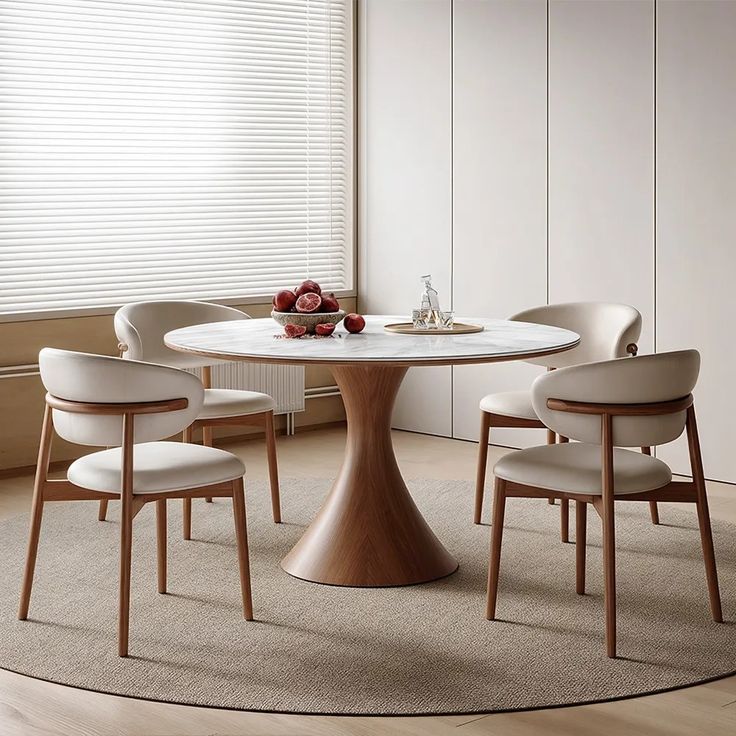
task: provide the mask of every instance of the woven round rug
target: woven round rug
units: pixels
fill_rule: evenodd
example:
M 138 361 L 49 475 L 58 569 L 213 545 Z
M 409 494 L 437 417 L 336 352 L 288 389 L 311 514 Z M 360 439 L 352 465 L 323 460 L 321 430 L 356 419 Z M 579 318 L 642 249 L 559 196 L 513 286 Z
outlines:
M 268 487 L 260 481 L 246 484 L 255 621 L 242 620 L 231 502 L 193 503 L 193 540 L 182 540 L 180 502 L 169 502 L 169 594 L 156 593 L 154 504 L 143 509 L 134 522 L 130 658 L 116 656 L 118 549 L 117 504 L 111 504 L 109 522 L 97 522 L 96 505 L 85 502 L 46 505 L 29 621 L 15 620 L 27 531 L 27 516 L 0 522 L 0 667 L 37 678 L 107 693 L 176 703 L 250 710 L 324 714 L 440 714 L 489 712 L 584 703 L 644 694 L 689 685 L 736 671 L 736 628 L 732 622 L 736 584 L 736 526 L 714 522 L 714 535 L 726 624 L 711 621 L 694 509 L 661 510 L 662 526 L 651 525 L 646 503 L 617 503 L 618 660 L 605 657 L 600 522 L 594 513 L 588 519 L 588 595 L 575 595 L 574 545 L 559 542 L 559 510 L 540 500 L 514 499 L 507 506 L 497 622 L 484 619 L 489 527 L 471 523 L 472 485 L 464 482 L 428 480 L 409 483 L 416 502 L 443 542 L 461 563 L 458 572 L 438 582 L 402 588 L 364 589 L 323 586 L 291 578 L 278 565 L 317 510 L 330 484 L 327 480 L 305 479 L 282 482 L 283 525 L 271 523 Z

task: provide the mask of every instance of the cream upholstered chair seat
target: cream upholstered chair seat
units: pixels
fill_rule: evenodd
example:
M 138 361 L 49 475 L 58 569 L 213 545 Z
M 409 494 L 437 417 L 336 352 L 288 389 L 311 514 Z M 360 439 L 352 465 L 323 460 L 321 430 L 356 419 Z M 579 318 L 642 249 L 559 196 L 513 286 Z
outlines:
M 494 465 L 494 475 L 504 480 L 554 491 L 598 495 L 602 493 L 601 480 L 601 446 L 582 443 L 568 443 L 564 444 L 539 446 L 508 453 Z M 664 462 L 648 455 L 624 449 L 615 448 L 614 453 L 614 487 L 616 495 L 654 490 L 667 485 L 672 479 L 672 472 Z
M 234 480 L 243 476 L 245 472 L 245 466 L 239 458 L 229 452 L 205 446 L 175 442 L 151 442 L 134 445 L 133 454 L 133 494 L 154 493 L 195 488 Z M 67 477 L 73 484 L 92 490 L 120 494 L 122 453 L 121 448 L 117 447 L 85 456 L 73 462 L 68 470 Z
M 207 419 L 223 417 L 230 417 L 261 413 L 274 410 L 276 406 L 275 400 L 268 394 L 246 390 L 210 388 L 205 390 L 203 406 L 198 415 L 198 419 Z
M 533 420 L 537 420 L 538 418 L 533 408 L 530 391 L 512 391 L 494 393 L 484 396 L 480 402 L 480 411 L 503 416 L 516 417 Z

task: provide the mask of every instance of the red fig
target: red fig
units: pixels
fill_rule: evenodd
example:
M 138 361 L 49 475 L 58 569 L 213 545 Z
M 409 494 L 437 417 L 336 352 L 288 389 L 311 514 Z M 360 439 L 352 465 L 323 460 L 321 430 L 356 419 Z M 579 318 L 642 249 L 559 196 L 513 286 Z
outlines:
M 296 301 L 296 311 L 303 313 L 313 313 L 319 310 L 322 301 L 320 296 L 315 293 L 308 292 L 300 296 Z
M 359 333 L 365 328 L 365 319 L 360 315 L 354 313 L 350 313 L 344 318 L 343 323 L 346 330 L 351 333 Z
M 331 336 L 335 329 L 335 324 L 329 323 L 320 323 L 315 326 L 315 331 L 317 335 L 322 336 Z
M 322 303 L 320 311 L 323 312 L 337 312 L 340 308 L 339 303 L 334 294 L 335 293 L 329 293 L 325 294 L 322 294 Z
M 281 290 L 273 297 L 273 304 L 276 311 L 281 312 L 289 312 L 295 305 L 297 298 L 296 294 L 289 290 Z
M 300 338 L 306 333 L 307 329 L 306 327 L 300 325 L 290 324 L 286 324 L 284 327 L 284 331 L 288 338 Z
M 297 297 L 304 295 L 302 294 L 313 293 L 320 295 L 321 293 L 321 288 L 318 283 L 312 280 L 306 280 L 294 290 Z

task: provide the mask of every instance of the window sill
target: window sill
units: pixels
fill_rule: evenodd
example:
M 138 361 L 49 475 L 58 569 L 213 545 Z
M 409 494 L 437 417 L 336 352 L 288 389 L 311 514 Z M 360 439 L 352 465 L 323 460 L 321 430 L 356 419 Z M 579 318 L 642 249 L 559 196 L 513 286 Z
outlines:
M 57 319 L 101 316 L 114 314 L 122 305 L 113 305 L 109 306 L 27 312 L 20 312 L 0 314 L 0 324 L 6 323 L 30 321 L 39 321 Z M 254 296 L 237 298 L 201 300 L 230 306 L 243 305 L 266 305 L 270 303 L 270 296 Z M 338 299 L 357 297 L 357 292 L 353 289 L 334 292 Z

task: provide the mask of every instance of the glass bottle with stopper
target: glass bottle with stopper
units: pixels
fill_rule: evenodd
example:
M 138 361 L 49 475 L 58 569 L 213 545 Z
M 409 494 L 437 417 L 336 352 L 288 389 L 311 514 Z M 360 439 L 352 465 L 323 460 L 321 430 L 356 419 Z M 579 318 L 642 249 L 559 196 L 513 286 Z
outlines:
M 412 317 L 413 326 L 417 329 L 451 329 L 453 324 L 453 312 L 444 312 L 440 309 L 440 305 L 437 290 L 432 287 L 431 278 L 431 274 L 421 276 L 421 280 L 425 286 L 421 296 L 421 304 L 419 310 L 413 310 Z

